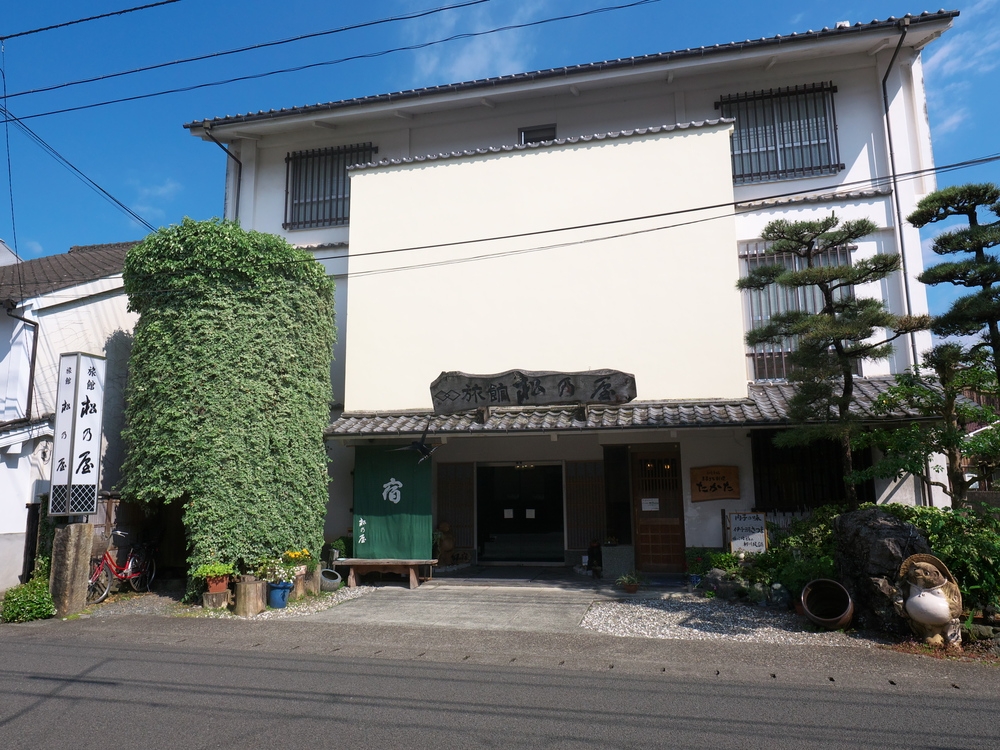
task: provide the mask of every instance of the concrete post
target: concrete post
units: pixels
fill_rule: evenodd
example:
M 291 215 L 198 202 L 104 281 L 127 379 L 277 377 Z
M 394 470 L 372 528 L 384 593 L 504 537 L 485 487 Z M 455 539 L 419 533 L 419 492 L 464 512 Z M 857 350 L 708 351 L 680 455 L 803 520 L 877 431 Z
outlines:
M 88 523 L 75 523 L 57 527 L 53 542 L 51 569 L 49 587 L 58 617 L 64 617 L 81 611 L 85 608 L 93 540 L 93 525 Z

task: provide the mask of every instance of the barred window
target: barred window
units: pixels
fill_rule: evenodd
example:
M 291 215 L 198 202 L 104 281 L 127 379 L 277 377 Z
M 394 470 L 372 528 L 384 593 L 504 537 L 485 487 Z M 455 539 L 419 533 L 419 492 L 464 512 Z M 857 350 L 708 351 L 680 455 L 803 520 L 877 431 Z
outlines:
M 715 104 L 724 117 L 736 119 L 731 139 L 731 148 L 734 183 L 740 184 L 838 173 L 846 167 L 840 163 L 833 95 L 837 90 L 831 82 L 788 88 L 757 91 L 723 97 Z
M 286 157 L 286 203 L 283 229 L 298 229 L 345 225 L 349 222 L 350 194 L 350 181 L 346 170 L 351 165 L 370 162 L 378 149 L 370 143 L 289 153 Z
M 814 286 L 795 288 L 786 288 L 773 283 L 761 290 L 746 290 L 744 294 L 745 330 L 753 330 L 768 324 L 774 315 L 788 311 L 819 312 L 824 304 L 821 292 Z M 787 379 L 789 369 L 787 357 L 795 348 L 795 340 L 787 340 L 777 344 L 760 344 L 747 348 L 748 376 L 752 381 Z M 791 270 L 798 270 L 806 267 L 806 259 L 791 253 L 766 255 L 767 244 L 761 241 L 739 243 L 741 275 L 745 276 L 758 266 L 782 265 Z M 814 257 L 814 265 L 827 266 L 850 265 L 850 251 L 848 247 L 838 247 Z M 839 289 L 835 293 L 838 300 L 851 293 L 850 289 Z

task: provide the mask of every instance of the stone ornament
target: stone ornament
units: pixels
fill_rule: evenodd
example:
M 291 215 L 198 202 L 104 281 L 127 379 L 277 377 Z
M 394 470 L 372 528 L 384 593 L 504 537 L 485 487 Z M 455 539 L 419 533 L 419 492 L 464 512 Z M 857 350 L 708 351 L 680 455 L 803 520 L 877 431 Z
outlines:
M 954 576 L 942 561 L 930 554 L 915 554 L 905 559 L 900 567 L 895 606 L 900 615 L 906 618 L 913 632 L 924 640 L 925 644 L 941 647 L 961 648 L 961 628 L 962 598 Z

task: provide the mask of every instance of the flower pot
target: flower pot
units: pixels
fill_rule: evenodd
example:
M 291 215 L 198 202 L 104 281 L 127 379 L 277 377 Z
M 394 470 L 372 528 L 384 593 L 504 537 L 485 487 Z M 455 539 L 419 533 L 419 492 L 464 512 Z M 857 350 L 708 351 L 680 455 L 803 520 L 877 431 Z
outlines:
M 230 577 L 229 575 L 225 575 L 221 576 L 210 576 L 205 579 L 207 587 L 207 593 L 213 594 L 225 592 L 228 588 Z
M 636 583 L 634 584 L 621 584 L 622 588 L 626 593 L 633 594 L 637 592 L 640 585 Z
M 292 582 L 268 582 L 268 605 L 273 608 L 279 609 L 287 606 L 288 597 L 294 585 Z
M 342 580 L 340 574 L 332 569 L 325 569 L 321 571 L 320 587 L 322 591 L 336 591 L 340 586 Z

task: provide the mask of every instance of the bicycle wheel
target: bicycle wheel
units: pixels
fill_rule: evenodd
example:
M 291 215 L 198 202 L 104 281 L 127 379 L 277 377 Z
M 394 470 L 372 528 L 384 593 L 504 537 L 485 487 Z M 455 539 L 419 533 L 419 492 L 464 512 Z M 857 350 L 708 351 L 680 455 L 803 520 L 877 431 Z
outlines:
M 111 574 L 107 567 L 102 560 L 94 569 L 91 575 L 88 586 L 86 598 L 86 602 L 88 605 L 100 603 L 107 597 L 110 591 L 111 583 Z
M 149 556 L 149 552 L 143 552 L 134 563 L 137 574 L 129 578 L 130 584 L 134 591 L 138 592 L 149 591 L 156 571 L 155 560 Z

